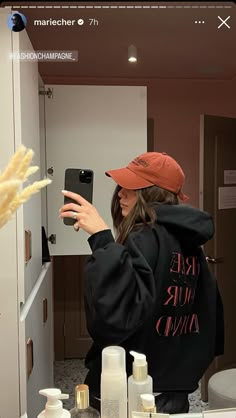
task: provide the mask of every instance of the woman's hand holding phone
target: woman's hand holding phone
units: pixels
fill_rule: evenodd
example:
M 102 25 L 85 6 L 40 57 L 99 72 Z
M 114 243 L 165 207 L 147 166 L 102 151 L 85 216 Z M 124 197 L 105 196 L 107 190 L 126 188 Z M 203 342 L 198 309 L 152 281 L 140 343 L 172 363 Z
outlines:
M 62 206 L 60 210 L 60 218 L 71 218 L 76 220 L 73 226 L 76 231 L 80 228 L 87 232 L 88 234 L 92 235 L 98 232 L 105 230 L 110 229 L 102 218 L 99 214 L 95 207 L 80 195 L 69 191 L 63 190 L 62 194 L 67 197 L 72 199 L 77 203 L 69 203 Z

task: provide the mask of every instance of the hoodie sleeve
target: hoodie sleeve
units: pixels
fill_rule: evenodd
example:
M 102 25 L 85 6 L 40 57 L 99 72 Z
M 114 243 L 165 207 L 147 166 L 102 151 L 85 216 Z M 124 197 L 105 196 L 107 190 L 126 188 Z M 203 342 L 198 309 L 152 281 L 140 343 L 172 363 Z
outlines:
M 132 333 L 145 321 L 151 310 L 155 300 L 155 282 L 153 271 L 158 255 L 158 244 L 151 228 L 146 227 L 139 232 L 131 233 L 124 245 L 119 244 L 115 242 L 110 230 L 102 231 L 90 237 L 89 242 L 92 250 L 92 254 L 88 260 L 85 271 L 85 301 L 88 330 L 92 338 L 106 344 L 106 341 L 115 344 L 121 343 L 131 333 Z

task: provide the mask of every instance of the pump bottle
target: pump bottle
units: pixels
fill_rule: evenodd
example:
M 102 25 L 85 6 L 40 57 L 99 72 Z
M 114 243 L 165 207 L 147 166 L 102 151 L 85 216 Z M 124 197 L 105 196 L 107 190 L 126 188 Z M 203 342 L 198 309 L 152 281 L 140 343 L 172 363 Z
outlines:
M 133 373 L 128 379 L 128 400 L 129 418 L 132 418 L 132 412 L 134 411 L 138 412 L 142 411 L 141 394 L 153 394 L 153 384 L 152 377 L 148 375 L 148 367 L 145 355 L 134 351 L 130 351 L 130 354 L 134 357 L 133 368 Z
M 151 414 L 152 413 L 156 412 L 155 398 L 153 394 L 142 394 L 141 396 L 142 410 L 143 412 L 147 412 Z
M 60 389 L 48 388 L 50 389 L 44 389 L 39 391 L 39 394 L 43 395 L 47 397 L 47 402 L 45 408 L 45 410 L 40 413 L 37 418 L 70 418 L 71 416 L 70 412 L 64 409 L 63 410 L 63 405 L 60 399 L 68 399 L 70 395 L 66 394 L 62 394 Z

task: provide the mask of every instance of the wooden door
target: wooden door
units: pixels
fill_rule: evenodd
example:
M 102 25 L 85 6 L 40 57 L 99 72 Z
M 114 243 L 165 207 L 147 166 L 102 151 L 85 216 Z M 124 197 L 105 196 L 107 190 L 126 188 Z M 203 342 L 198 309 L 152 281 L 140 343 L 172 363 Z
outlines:
M 87 330 L 84 306 L 84 289 L 83 291 L 84 281 L 83 274 L 85 261 L 87 256 L 80 255 L 80 256 L 53 256 L 54 272 L 54 309 L 55 351 L 55 356 L 57 360 L 68 358 L 84 358 L 92 342 Z
M 235 264 L 236 211 L 236 119 L 230 118 L 211 116 L 205 116 L 202 120 L 202 134 L 201 151 L 202 171 L 203 175 L 201 185 L 201 204 L 202 208 L 212 214 L 215 222 L 215 233 L 214 237 L 205 247 L 205 252 L 209 259 L 209 265 L 216 276 L 223 301 L 225 317 L 225 354 L 216 358 L 202 380 L 202 396 L 205 401 L 207 398 L 207 386 L 210 376 L 217 371 L 235 366 L 236 362 L 236 331 L 235 299 L 236 289 Z

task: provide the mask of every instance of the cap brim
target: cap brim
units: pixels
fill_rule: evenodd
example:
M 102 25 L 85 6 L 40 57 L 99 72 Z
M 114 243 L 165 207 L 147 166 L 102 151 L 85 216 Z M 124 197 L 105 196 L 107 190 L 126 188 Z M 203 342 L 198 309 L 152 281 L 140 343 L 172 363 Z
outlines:
M 153 184 L 150 182 L 138 176 L 128 168 L 126 167 L 124 168 L 107 171 L 105 174 L 110 177 L 120 186 L 129 190 L 134 190 L 152 186 Z

